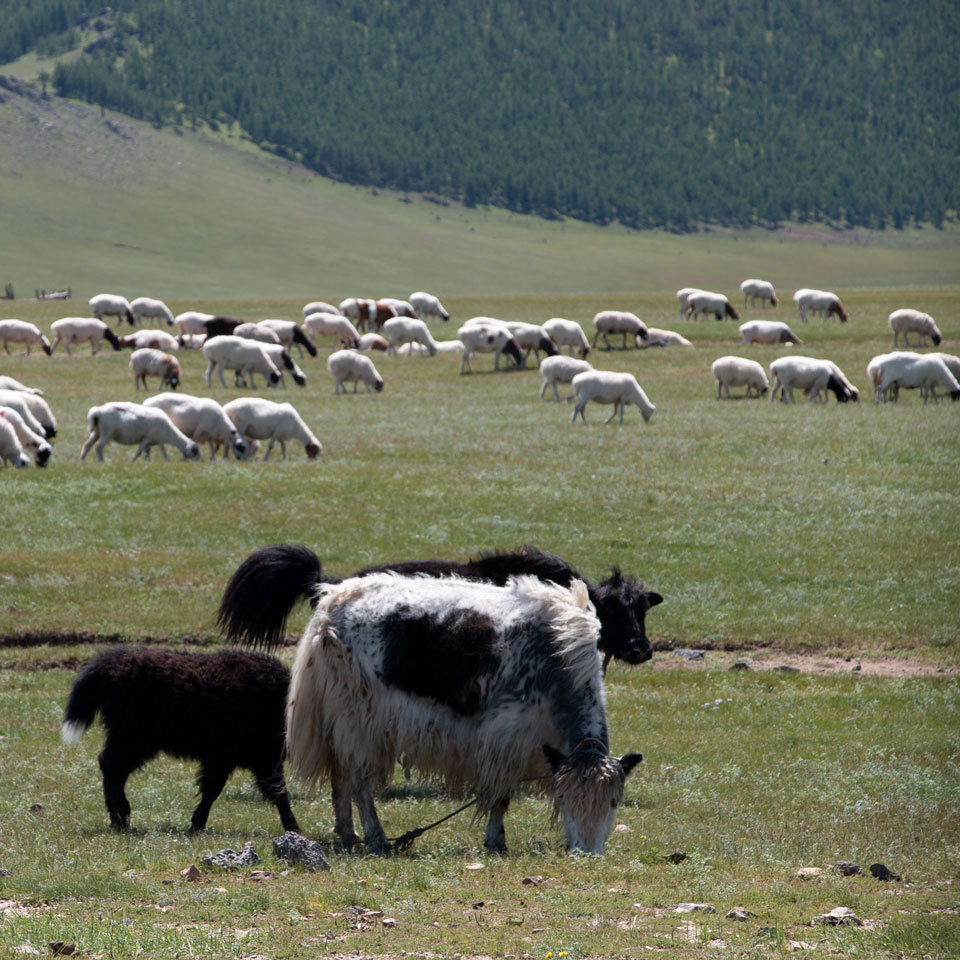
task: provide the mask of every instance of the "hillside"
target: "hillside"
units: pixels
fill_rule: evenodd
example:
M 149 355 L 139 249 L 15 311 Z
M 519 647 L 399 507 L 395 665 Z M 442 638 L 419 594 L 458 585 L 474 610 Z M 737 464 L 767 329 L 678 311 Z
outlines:
M 171 297 L 339 297 L 360 293 L 407 293 L 421 286 L 447 296 L 667 292 L 691 283 L 731 291 L 743 277 L 759 273 L 785 289 L 802 282 L 838 288 L 954 284 L 960 281 L 957 229 L 872 232 L 801 227 L 780 230 L 714 231 L 682 236 L 654 231 L 639 232 L 432 202 L 420 195 L 363 189 L 330 180 L 265 153 L 239 136 L 161 129 L 79 103 L 40 95 L 38 89 L 9 82 L 0 89 L 0 208 L 15 230 L 5 246 L 0 284 L 13 283 L 18 296 L 32 296 L 35 288 L 72 287 L 76 299 L 108 288 Z
M 192 127 L 202 122 L 237 123 L 260 145 L 339 181 L 421 192 L 553 218 L 687 230 L 704 223 L 735 225 L 827 220 L 849 225 L 901 227 L 913 220 L 939 224 L 960 209 L 960 108 L 955 85 L 960 6 L 947 0 L 916 4 L 871 0 L 783 4 L 762 0 L 722 4 L 693 0 L 592 3 L 459 0 L 455 3 L 291 0 L 279 7 L 250 0 L 207 0 L 202 5 L 163 0 L 124 0 L 92 17 L 81 0 L 8 0 L 11 23 L 0 60 L 37 52 L 65 56 L 48 77 L 59 94 L 89 100 L 159 124 Z

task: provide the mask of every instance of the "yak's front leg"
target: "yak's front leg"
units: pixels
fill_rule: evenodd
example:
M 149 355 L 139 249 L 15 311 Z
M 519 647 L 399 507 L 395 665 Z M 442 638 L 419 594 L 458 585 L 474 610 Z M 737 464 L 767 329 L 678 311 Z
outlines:
M 375 809 L 372 788 L 369 783 L 365 783 L 355 790 L 355 800 L 363 827 L 365 840 L 371 852 L 382 854 L 389 854 L 391 847 Z
M 505 839 L 504 818 L 510 802 L 509 794 L 497 800 L 490 811 L 487 825 L 484 836 L 484 846 L 492 852 L 503 854 L 507 853 L 507 848 Z

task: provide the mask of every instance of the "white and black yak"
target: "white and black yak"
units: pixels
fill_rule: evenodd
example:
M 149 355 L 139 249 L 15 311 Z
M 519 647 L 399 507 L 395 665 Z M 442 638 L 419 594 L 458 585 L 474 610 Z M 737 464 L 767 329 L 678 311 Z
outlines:
M 612 657 L 634 665 L 650 660 L 653 650 L 645 631 L 645 612 L 664 601 L 660 594 L 645 590 L 642 584 L 613 567 L 610 577 L 595 586 L 558 556 L 527 545 L 517 551 L 483 553 L 464 562 L 441 560 L 411 560 L 368 566 L 350 575 L 357 577 L 387 571 L 409 575 L 424 574 L 434 577 L 452 576 L 504 586 L 511 576 L 529 575 L 567 587 L 575 580 L 583 580 L 601 626 L 598 646 L 603 656 L 604 673 Z M 227 634 L 252 630 L 268 647 L 281 643 L 288 613 L 300 598 L 313 599 L 321 583 L 338 583 L 341 579 L 324 573 L 317 555 L 307 548 L 297 544 L 273 544 L 255 551 L 239 566 L 226 590 L 219 619 Z
M 397 761 L 456 790 L 468 787 L 477 795 L 478 812 L 490 814 L 483 842 L 492 851 L 506 850 L 503 822 L 511 791 L 526 779 L 546 778 L 571 849 L 602 853 L 623 796 L 625 777 L 642 758 L 639 754 L 611 757 L 598 643 L 600 626 L 582 580 L 564 587 L 529 576 L 511 577 L 505 586 L 453 577 L 407 576 L 387 571 L 316 586 L 294 565 L 288 574 L 313 592 L 316 608 L 297 648 L 287 707 L 287 753 L 293 767 L 308 784 L 331 779 L 336 832 L 346 844 L 356 842 L 351 803 L 357 803 L 367 845 L 377 853 L 391 849 L 375 808 L 374 795 L 391 781 Z M 242 608 L 262 610 L 250 624 L 230 601 L 242 594 L 231 581 L 219 612 L 230 639 L 256 645 L 278 635 L 285 610 L 275 602 L 269 583 L 259 583 L 245 570 Z M 277 575 L 283 563 L 280 554 L 269 558 Z
M 264 798 L 275 804 L 285 831 L 300 831 L 291 809 L 284 778 L 284 712 L 290 677 L 288 668 L 275 658 L 254 651 L 224 650 L 209 654 L 148 648 L 115 648 L 85 663 L 74 681 L 65 710 L 62 737 L 66 743 L 76 741 L 93 722 L 98 711 L 106 729 L 106 741 L 99 757 L 105 800 L 112 828 L 128 828 L 131 809 L 123 788 L 129 775 L 161 753 L 201 761 L 198 784 L 202 799 L 192 814 L 191 831 L 204 830 L 211 807 L 236 767 L 250 769 Z

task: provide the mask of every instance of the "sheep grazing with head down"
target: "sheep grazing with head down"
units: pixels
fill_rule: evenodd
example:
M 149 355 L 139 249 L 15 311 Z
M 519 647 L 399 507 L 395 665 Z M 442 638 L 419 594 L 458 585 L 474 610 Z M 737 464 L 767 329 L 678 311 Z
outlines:
M 573 356 L 575 351 L 583 360 L 591 351 L 589 342 L 579 323 L 564 318 L 554 317 L 546 321 L 542 326 L 545 331 L 560 352 L 565 346 L 569 356 Z
M 339 314 L 339 309 L 332 304 L 324 301 L 313 301 L 306 304 L 302 309 L 302 317 L 305 319 L 312 314 L 317 313 L 327 313 L 335 315 Z
M 358 330 L 348 318 L 336 313 L 322 313 L 318 312 L 307 315 L 303 322 L 303 327 L 307 334 L 315 341 L 318 336 L 331 337 L 339 341 L 343 348 L 364 348 L 359 346 L 362 338 Z M 384 350 L 388 342 L 378 334 L 370 333 L 363 336 L 384 341 Z
M 35 324 L 17 319 L 0 320 L 0 341 L 6 354 L 10 354 L 9 343 L 20 343 L 24 345 L 26 354 L 30 355 L 32 346 L 39 346 L 48 357 L 52 354 L 52 348 L 48 339 Z
M 573 379 L 572 384 L 576 398 L 576 403 L 571 419 L 572 424 L 579 415 L 585 424 L 585 407 L 591 400 L 603 404 L 613 404 L 613 412 L 605 422 L 610 423 L 616 416 L 619 408 L 619 422 L 622 426 L 624 410 L 627 405 L 633 404 L 639 408 L 645 422 L 649 422 L 656 409 L 632 374 L 592 370 L 577 374 Z
M 266 319 L 258 322 L 258 326 L 268 328 L 277 334 L 280 343 L 291 352 L 295 346 L 302 359 L 304 348 L 311 357 L 317 356 L 317 349 L 302 328 L 294 321 L 275 319 Z
M 19 411 L 10 407 L 0 405 L 0 418 L 12 428 L 21 447 L 32 452 L 37 466 L 42 467 L 46 466 L 52 453 L 52 447 L 41 433 L 31 428 Z
M 245 397 L 236 399 L 224 405 L 223 410 L 227 417 L 232 421 L 241 437 L 249 441 L 269 440 L 263 459 L 267 462 L 275 444 L 280 446 L 282 459 L 286 461 L 286 441 L 295 440 L 303 444 L 308 459 L 314 460 L 319 457 L 323 446 L 290 403 L 275 403 L 266 399 Z
M 205 337 L 209 334 L 205 322 L 215 319 L 213 314 L 195 311 L 187 311 L 175 316 L 174 321 L 180 337 L 191 336 L 198 336 Z
M 960 382 L 940 356 L 933 354 L 909 356 L 902 354 L 898 356 L 889 356 L 880 363 L 880 384 L 878 390 L 883 394 L 892 389 L 896 392 L 900 389 L 919 388 L 925 405 L 932 396 L 937 403 L 936 389 L 939 387 L 949 394 L 953 401 L 960 401 Z
M 542 383 L 539 395 L 541 401 L 548 386 L 552 388 L 556 402 L 560 402 L 561 398 L 557 387 L 557 383 L 570 383 L 578 374 L 594 369 L 588 361 L 569 356 L 558 355 L 544 358 L 539 367 L 542 378 Z
M 749 304 L 752 308 L 756 305 L 755 301 L 759 299 L 762 307 L 768 304 L 773 307 L 777 306 L 778 302 L 772 283 L 757 279 L 746 279 L 739 285 L 744 297 L 744 308 Z
M 141 323 L 144 319 L 151 321 L 159 320 L 165 321 L 168 326 L 172 327 L 175 323 L 173 314 L 164 302 L 160 300 L 146 297 L 139 297 L 130 302 L 130 309 L 136 321 Z
M 889 313 L 888 322 L 889 327 L 893 335 L 893 345 L 896 349 L 899 336 L 903 336 L 904 346 L 910 346 L 908 334 L 913 333 L 917 334 L 917 346 L 926 346 L 928 336 L 932 340 L 934 345 L 939 345 L 942 339 L 942 335 L 934 320 L 929 314 L 911 308 L 902 308 Z
M 686 316 L 686 310 L 689 297 L 695 293 L 700 292 L 700 288 L 689 287 L 679 288 L 676 294 L 679 307 L 679 319 L 684 320 Z
M 335 395 L 347 392 L 345 384 L 352 382 L 354 386 L 353 394 L 357 393 L 359 384 L 363 383 L 368 394 L 372 390 L 379 392 L 383 391 L 384 381 L 369 358 L 353 350 L 338 350 L 329 356 L 327 362 L 328 371 L 335 381 Z
M 88 305 L 92 315 L 100 320 L 107 316 L 117 317 L 117 324 L 124 319 L 132 326 L 136 326 L 136 319 L 131 309 L 130 303 L 122 296 L 113 294 L 103 293 L 90 298 Z
M 137 349 L 148 348 L 161 351 L 174 352 L 180 348 L 180 341 L 165 331 L 152 329 L 142 329 L 125 336 L 117 337 L 117 343 L 120 348 Z
M 743 344 L 803 344 L 801 340 L 795 335 L 786 323 L 780 321 L 762 320 L 755 320 L 742 323 L 739 328 Z
M 697 290 L 688 294 L 686 300 L 685 315 L 688 320 L 700 315 L 712 315 L 718 322 L 727 317 L 735 320 L 740 318 L 739 312 L 734 308 L 725 295 L 709 291 Z
M 217 369 L 218 377 L 223 387 L 227 387 L 223 374 L 225 369 L 234 370 L 242 375 L 245 383 L 248 375 L 250 379 L 250 385 L 254 386 L 254 373 L 260 373 L 268 383 L 275 385 L 279 382 L 281 375 L 279 370 L 264 348 L 265 344 L 231 335 L 213 336 L 206 340 L 201 349 L 208 362 L 206 373 L 206 385 L 210 388 L 213 370 Z
M 30 460 L 24 452 L 18 437 L 11 423 L 0 415 L 0 462 L 5 468 L 8 464 L 16 468 L 24 468 L 30 466 Z M 0 408 L 1 414 L 4 408 Z
M 97 354 L 105 338 L 117 352 L 121 346 L 119 339 L 109 326 L 104 322 L 96 318 L 66 317 L 58 320 L 51 324 L 51 333 L 54 337 L 51 353 L 55 351 L 59 343 L 63 342 L 67 355 L 71 354 L 70 348 L 71 344 L 89 342 L 91 346 L 91 354 Z
M 647 327 L 647 337 L 645 341 L 638 342 L 638 347 L 642 349 L 653 347 L 682 346 L 692 346 L 691 341 L 676 332 L 654 327 Z
M 224 459 L 232 451 L 238 460 L 246 458 L 249 446 L 220 405 L 212 399 L 172 393 L 163 393 L 144 400 L 144 406 L 157 408 L 163 411 L 183 434 L 198 443 L 209 443 L 211 460 L 215 458 L 217 448 L 222 446 Z
M 129 365 L 134 374 L 136 390 L 139 390 L 142 381 L 145 390 L 147 390 L 147 376 L 155 376 L 159 378 L 161 387 L 165 386 L 174 391 L 178 386 L 183 375 L 178 361 L 173 357 L 159 350 L 148 348 L 136 349 L 132 354 Z
M 96 444 L 97 458 L 102 462 L 104 448 L 111 441 L 126 445 L 137 445 L 134 461 L 143 453 L 148 460 L 152 446 L 159 446 L 164 459 L 169 460 L 164 446 L 168 444 L 180 450 L 185 460 L 200 460 L 199 445 L 183 434 L 173 423 L 163 410 L 129 402 L 115 402 L 91 407 L 88 413 L 89 436 L 81 448 L 80 459 L 84 460 L 90 449 Z
M 498 371 L 501 353 L 512 359 L 518 367 L 523 363 L 523 355 L 516 340 L 502 321 L 484 317 L 474 317 L 458 329 L 457 338 L 464 346 L 459 372 L 463 374 L 472 371 L 471 359 L 474 354 L 487 353 L 494 353 L 494 371 Z
M 437 297 L 424 291 L 416 291 L 409 296 L 408 301 L 415 311 L 418 317 L 435 316 L 445 322 L 450 320 L 450 314 L 443 306 Z
M 382 334 L 388 341 L 387 355 L 396 355 L 400 346 L 410 343 L 415 343 L 421 345 L 428 356 L 435 356 L 437 352 L 437 344 L 424 321 L 417 318 L 399 316 L 387 320 L 382 327 Z
M 592 346 L 595 350 L 598 337 L 602 337 L 606 349 L 612 349 L 608 339 L 608 334 L 620 334 L 622 338 L 622 349 L 626 349 L 628 335 L 632 343 L 637 344 L 637 339 L 646 340 L 647 336 L 647 325 L 631 312 L 614 310 L 605 310 L 597 313 L 594 317 L 593 321 L 596 331 L 593 339 Z
M 284 710 L 289 686 L 289 671 L 280 661 L 260 653 L 235 650 L 201 653 L 147 648 L 137 649 L 115 648 L 85 663 L 74 680 L 65 709 L 61 738 L 68 744 L 78 740 L 100 714 L 107 736 L 98 760 L 103 778 L 103 790 L 111 826 L 117 830 L 129 828 L 131 808 L 124 789 L 129 775 L 162 753 L 201 762 L 197 783 L 202 797 L 191 818 L 191 832 L 204 831 L 211 808 L 235 768 L 251 770 L 263 797 L 277 807 L 284 830 L 300 831 L 291 809 L 283 774 L 285 750 Z
M 0 375 L 0 390 L 11 390 L 29 393 L 41 396 L 43 395 L 43 389 L 28 386 L 14 378 L 6 375 Z
M 36 393 L 25 391 L 0 389 L 0 406 L 8 406 L 18 411 L 27 423 L 31 430 L 42 435 L 49 440 L 57 435 L 57 425 L 56 420 L 49 406 L 43 397 Z
M 835 293 L 808 288 L 801 288 L 794 293 L 793 298 L 798 307 L 799 317 L 802 322 L 807 322 L 807 313 L 820 313 L 825 321 L 832 315 L 837 316 L 841 322 L 846 322 L 850 317 Z
M 724 356 L 715 360 L 711 367 L 711 372 L 717 383 L 717 398 L 722 399 L 721 391 L 725 391 L 726 397 L 730 399 L 730 388 L 746 386 L 746 397 L 752 396 L 752 390 L 756 390 L 758 396 L 766 393 L 769 388 L 768 378 L 762 366 L 756 361 L 735 356 Z
M 820 398 L 825 404 L 828 399 L 828 391 L 834 392 L 837 402 L 857 401 L 860 393 L 849 381 L 837 365 L 833 361 L 801 356 L 791 356 L 776 359 L 770 365 L 770 376 L 773 384 L 770 395 L 771 402 L 775 400 L 779 389 L 781 401 L 795 403 L 793 389 L 799 389 L 809 396 L 810 403 Z

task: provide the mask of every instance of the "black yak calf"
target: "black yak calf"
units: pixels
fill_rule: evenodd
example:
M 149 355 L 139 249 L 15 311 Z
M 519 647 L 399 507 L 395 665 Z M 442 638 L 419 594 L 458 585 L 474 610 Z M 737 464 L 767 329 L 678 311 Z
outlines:
M 103 776 L 104 794 L 112 828 L 128 828 L 131 809 L 123 788 L 130 774 L 162 752 L 179 758 L 200 760 L 198 784 L 202 799 L 192 814 L 191 831 L 204 830 L 211 807 L 237 766 L 251 771 L 264 798 L 275 804 L 285 831 L 300 831 L 291 809 L 283 773 L 285 750 L 284 710 L 290 677 L 289 668 L 271 656 L 248 651 L 224 650 L 207 654 L 146 648 L 138 649 L 117 648 L 86 662 L 74 681 L 65 710 L 62 736 L 65 742 L 76 741 L 92 723 L 98 710 L 106 730 L 106 741 L 98 759 Z

